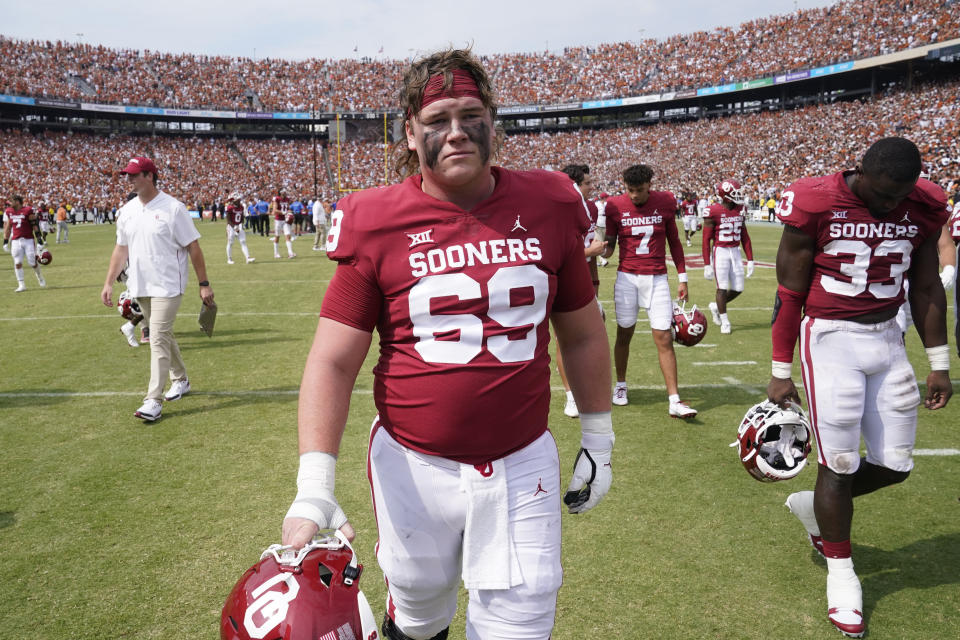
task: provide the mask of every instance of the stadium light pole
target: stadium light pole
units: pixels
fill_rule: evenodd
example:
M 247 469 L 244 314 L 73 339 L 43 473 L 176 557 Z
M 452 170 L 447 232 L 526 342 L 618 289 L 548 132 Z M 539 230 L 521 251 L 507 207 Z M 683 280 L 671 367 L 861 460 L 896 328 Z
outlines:
M 316 113 L 314 109 L 314 105 L 311 103 L 310 108 L 311 126 L 311 133 L 313 152 L 313 197 L 315 201 L 318 199 L 317 188 L 317 157 L 316 134 Z

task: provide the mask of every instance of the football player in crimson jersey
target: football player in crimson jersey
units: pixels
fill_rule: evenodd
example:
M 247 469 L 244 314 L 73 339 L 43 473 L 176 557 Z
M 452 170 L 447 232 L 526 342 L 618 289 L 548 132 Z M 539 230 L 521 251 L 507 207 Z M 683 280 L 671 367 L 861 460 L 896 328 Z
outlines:
M 793 350 L 799 337 L 803 378 L 811 424 L 818 443 L 818 475 L 814 491 L 793 493 L 785 505 L 800 519 L 815 546 L 826 558 L 828 619 L 845 635 L 859 638 L 865 632 L 861 585 L 852 565 L 850 537 L 854 498 L 905 480 L 910 473 L 920 397 L 895 316 L 904 298 L 904 279 L 909 280 L 909 300 L 918 333 L 927 350 L 931 368 L 923 403 L 929 410 L 944 408 L 952 394 L 945 320 L 946 299 L 938 273 L 937 240 L 947 216 L 943 189 L 920 177 L 921 161 L 916 145 L 903 138 L 883 138 L 871 146 L 856 169 L 822 177 L 800 179 L 781 194 L 776 213 L 785 226 L 777 255 L 778 290 L 773 319 L 773 374 L 767 390 L 770 400 L 780 404 L 800 400 L 791 377 Z M 861 436 L 866 444 L 866 458 L 859 457 Z
M 699 222 L 698 211 L 698 203 L 694 193 L 688 192 L 684 195 L 684 199 L 680 203 L 680 207 L 686 242 L 687 247 L 692 246 L 692 239 L 697 231 Z
M 666 385 L 669 403 L 668 412 L 671 417 L 689 419 L 695 417 L 697 412 L 679 399 L 677 363 L 673 345 L 673 303 L 666 269 L 666 248 L 667 244 L 679 276 L 678 298 L 685 302 L 688 297 L 684 255 L 675 220 L 676 201 L 673 194 L 667 191 L 650 191 L 654 171 L 646 165 L 633 165 L 623 172 L 627 193 L 608 200 L 606 212 L 606 233 L 607 247 L 603 257 L 611 256 L 618 239 L 620 243 L 619 265 L 614 292 L 617 323 L 617 335 L 614 350 L 617 381 L 613 396 L 613 404 L 624 405 L 628 402 L 626 380 L 629 349 L 640 308 L 645 308 L 649 318 L 660 366 Z
M 379 413 L 371 430 L 367 467 L 379 535 L 377 550 L 388 588 L 384 638 L 445 638 L 456 609 L 460 576 L 471 595 L 465 623 L 467 639 L 550 638 L 561 579 L 560 554 L 561 497 L 573 513 L 585 511 L 599 502 L 610 486 L 613 439 L 609 394 L 609 349 L 584 254 L 582 235 L 587 231 L 582 198 L 565 175 L 544 171 L 516 172 L 491 165 L 497 139 L 494 124 L 496 108 L 489 76 L 470 51 L 448 49 L 413 62 L 405 74 L 400 95 L 406 137 L 398 150 L 397 171 L 408 176 L 401 184 L 354 193 L 338 201 L 328 236 L 327 252 L 338 264 L 325 296 L 315 339 L 306 363 L 299 402 L 300 465 L 297 496 L 283 524 L 283 542 L 299 548 L 322 527 L 353 532 L 334 495 L 334 465 L 345 426 L 353 385 L 377 328 L 381 355 L 374 371 L 374 402 Z M 568 368 L 568 377 L 580 411 L 581 447 L 566 496 L 562 495 L 557 447 L 547 427 L 550 401 L 549 326 L 552 322 Z
M 702 243 L 702 255 L 704 263 L 704 278 L 716 280 L 715 302 L 709 304 L 714 323 L 719 325 L 721 334 L 729 334 L 732 328 L 727 315 L 727 303 L 739 296 L 744 289 L 744 272 L 740 249 L 741 242 L 747 259 L 746 277 L 751 277 L 754 269 L 752 246 L 744 214 L 744 198 L 738 181 L 725 179 L 716 189 L 721 202 L 710 206 L 704 219 L 704 229 Z
M 584 238 L 584 255 L 589 268 L 594 287 L 594 291 L 598 294 L 600 284 L 596 258 L 602 253 L 606 246 L 606 242 L 597 232 L 597 224 L 599 213 L 597 204 L 590 199 L 593 195 L 594 183 L 589 173 L 589 165 L 572 164 L 564 167 L 561 171 L 571 178 L 584 199 L 585 211 L 589 221 L 589 228 Z M 557 369 L 566 394 L 566 401 L 563 414 L 575 419 L 579 415 L 576 403 L 571 389 L 567 380 L 561 353 L 558 348 L 556 352 L 557 362 Z M 605 317 L 603 311 L 601 306 L 601 315 Z
M 16 195 L 11 198 L 11 206 L 5 211 L 3 237 L 5 250 L 9 250 L 13 258 L 18 286 L 15 292 L 21 292 L 26 290 L 24 279 L 23 265 L 24 259 L 34 270 L 40 288 L 46 287 L 46 282 L 42 274 L 41 266 L 37 258 L 37 246 L 42 245 L 37 215 L 30 206 L 24 206 L 22 196 Z
M 279 247 L 280 236 L 284 235 L 288 258 L 292 259 L 296 257 L 292 247 L 292 243 L 293 223 L 287 222 L 286 217 L 289 212 L 289 200 L 279 189 L 270 204 L 269 213 L 273 216 L 275 225 L 274 232 L 272 240 L 274 244 L 274 258 L 277 259 L 281 258 Z
M 248 264 L 256 260 L 251 256 L 246 241 L 246 235 L 243 226 L 244 212 L 239 193 L 235 192 L 228 197 L 228 204 L 226 208 L 225 213 L 227 223 L 226 227 L 227 239 L 226 251 L 228 264 L 234 264 L 232 257 L 232 246 L 235 240 L 239 240 L 242 252 Z

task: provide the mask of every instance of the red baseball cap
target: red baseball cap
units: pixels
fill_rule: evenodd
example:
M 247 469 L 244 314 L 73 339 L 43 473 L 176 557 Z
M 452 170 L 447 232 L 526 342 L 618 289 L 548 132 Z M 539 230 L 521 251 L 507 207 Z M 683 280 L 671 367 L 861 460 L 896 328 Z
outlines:
M 158 171 L 153 161 L 148 158 L 142 157 L 130 158 L 128 165 L 120 171 L 120 173 L 129 174 L 138 174 L 144 172 L 148 172 L 157 175 Z

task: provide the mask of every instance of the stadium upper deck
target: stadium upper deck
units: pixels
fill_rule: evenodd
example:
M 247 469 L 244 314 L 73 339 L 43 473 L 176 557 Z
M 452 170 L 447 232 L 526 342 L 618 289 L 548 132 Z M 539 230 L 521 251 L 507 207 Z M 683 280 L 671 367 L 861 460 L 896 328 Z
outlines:
M 609 98 L 714 85 L 889 53 L 956 37 L 960 32 L 960 3 L 953 0 L 841 0 L 831 6 L 757 19 L 736 26 L 678 35 L 664 39 L 569 48 L 561 54 L 545 53 L 497 54 L 483 59 L 494 76 L 502 104 L 555 104 L 590 98 Z M 302 61 L 238 58 L 110 49 L 102 46 L 14 40 L 0 36 L 0 94 L 81 100 L 103 103 L 206 109 L 285 111 L 356 111 L 393 108 L 404 60 L 313 59 Z

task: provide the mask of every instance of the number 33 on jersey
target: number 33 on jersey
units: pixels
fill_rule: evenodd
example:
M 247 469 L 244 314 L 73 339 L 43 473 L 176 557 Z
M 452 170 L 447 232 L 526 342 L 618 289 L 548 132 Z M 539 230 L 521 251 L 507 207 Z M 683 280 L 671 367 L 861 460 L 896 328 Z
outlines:
M 912 252 L 929 236 L 938 234 L 947 217 L 945 196 L 941 188 L 921 177 L 913 192 L 883 219 L 875 219 L 847 186 L 845 171 L 830 176 L 800 179 L 782 193 L 775 212 L 780 221 L 805 233 L 816 241 L 817 250 L 805 312 L 809 317 L 846 318 L 898 307 L 904 302 L 903 279 L 910 266 Z

